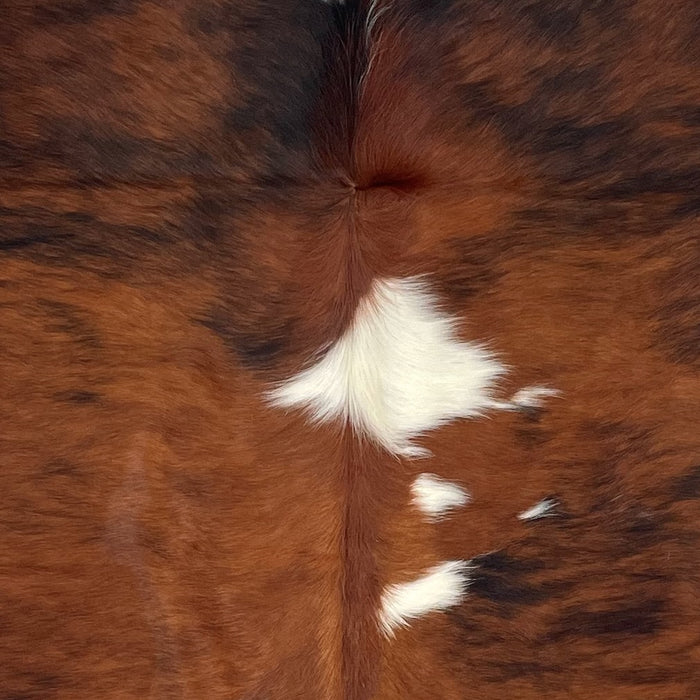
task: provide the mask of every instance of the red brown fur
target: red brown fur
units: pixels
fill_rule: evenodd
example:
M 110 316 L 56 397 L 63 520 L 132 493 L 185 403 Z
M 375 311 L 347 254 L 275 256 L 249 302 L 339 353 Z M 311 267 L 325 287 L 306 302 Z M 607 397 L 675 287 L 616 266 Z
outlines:
M 410 0 L 381 3 L 285 1 L 3 0 L 0 27 L 0 574 L 0 698 L 132 698 L 382 700 L 545 698 L 688 700 L 699 696 L 700 411 L 700 256 L 697 214 L 700 188 L 700 5 L 692 0 Z M 271 384 L 305 367 L 343 333 L 374 278 L 428 275 L 446 309 L 463 321 L 463 339 L 489 340 L 512 369 L 503 391 L 545 381 L 562 392 L 543 409 L 452 423 L 426 436 L 430 464 L 394 458 L 342 425 L 310 426 L 301 413 L 276 410 L 263 399 Z M 474 560 L 473 583 L 464 603 L 443 614 L 428 616 L 390 641 L 381 637 L 375 620 L 382 588 L 448 559 Z M 468 486 L 473 502 L 442 523 L 425 522 L 408 506 L 412 479 L 426 469 Z M 524 523 L 516 515 L 549 494 L 557 500 L 556 518 Z

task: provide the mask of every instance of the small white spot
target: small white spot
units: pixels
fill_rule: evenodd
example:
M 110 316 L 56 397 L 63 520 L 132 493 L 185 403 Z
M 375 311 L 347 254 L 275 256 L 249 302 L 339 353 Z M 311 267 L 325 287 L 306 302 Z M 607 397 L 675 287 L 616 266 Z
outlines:
M 528 521 L 535 520 L 547 517 L 552 517 L 556 516 L 555 510 L 558 505 L 557 501 L 552 498 L 546 498 L 524 511 L 517 516 L 519 520 Z
M 360 302 L 352 325 L 317 364 L 301 372 L 268 393 L 268 398 L 275 406 L 305 408 L 314 422 L 325 422 L 336 419 L 347 419 L 357 432 L 370 436 L 392 453 L 409 457 L 429 456 L 428 451 L 414 444 L 414 438 L 453 420 L 483 415 L 492 405 L 492 388 L 506 370 L 482 345 L 460 341 L 455 332 L 455 319 L 441 311 L 435 298 L 420 278 L 375 280 L 369 295 Z
M 470 500 L 469 495 L 461 486 L 432 474 L 424 473 L 418 476 L 413 483 L 411 489 L 413 495 L 412 503 L 431 519 L 438 519 L 452 510 L 466 505 Z
M 509 401 L 492 401 L 490 405 L 492 409 L 511 411 L 525 410 L 541 408 L 544 404 L 544 399 L 552 397 L 560 396 L 561 392 L 551 388 L 543 386 L 534 386 L 532 387 L 526 387 L 516 392 Z
M 560 391 L 544 386 L 536 386 L 532 387 L 527 387 L 520 390 L 511 398 L 511 403 L 520 408 L 540 408 L 544 403 L 544 399 L 552 397 L 556 397 L 560 395 Z
M 458 604 L 464 599 L 469 583 L 469 565 L 467 561 L 458 560 L 445 562 L 430 569 L 427 574 L 411 582 L 387 586 L 382 596 L 381 609 L 379 615 L 379 624 L 386 637 L 393 637 L 395 628 L 409 626 L 411 620 L 435 611 L 441 611 Z

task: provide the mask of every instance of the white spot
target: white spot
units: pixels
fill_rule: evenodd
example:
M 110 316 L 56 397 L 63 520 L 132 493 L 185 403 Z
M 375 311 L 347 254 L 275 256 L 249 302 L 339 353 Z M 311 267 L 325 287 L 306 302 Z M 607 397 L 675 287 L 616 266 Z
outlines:
M 517 392 L 511 399 L 511 403 L 520 408 L 540 408 L 544 403 L 544 399 L 559 396 L 560 392 L 549 387 L 541 386 L 525 387 Z
M 546 498 L 524 511 L 517 516 L 519 520 L 529 521 L 547 517 L 552 517 L 556 515 L 555 510 L 558 505 L 557 501 L 551 498 Z
M 379 624 L 386 637 L 393 637 L 395 628 L 409 626 L 411 620 L 435 611 L 442 611 L 460 603 L 465 596 L 469 583 L 468 571 L 470 565 L 465 561 L 458 560 L 445 562 L 429 570 L 427 574 L 411 582 L 387 586 L 382 596 L 381 609 L 379 615 Z
M 412 502 L 425 514 L 432 519 L 438 519 L 453 509 L 466 505 L 469 501 L 469 494 L 459 485 L 432 474 L 424 473 L 416 478 L 412 485 L 411 490 L 413 495 Z
M 435 298 L 419 278 L 376 280 L 368 296 L 360 302 L 352 325 L 319 362 L 269 392 L 268 397 L 275 406 L 306 408 L 314 422 L 325 422 L 340 418 L 348 420 L 357 431 L 373 438 L 390 452 L 410 457 L 428 456 L 429 452 L 412 443 L 415 438 L 452 420 L 480 416 L 493 405 L 491 392 L 497 379 L 505 373 L 505 368 L 483 346 L 458 340 L 455 330 L 455 319 L 441 311 Z
M 490 407 L 495 409 L 512 411 L 534 409 L 541 408 L 544 404 L 544 399 L 559 396 L 560 392 L 554 389 L 543 386 L 535 386 L 531 387 L 526 387 L 520 390 L 508 401 L 492 401 Z

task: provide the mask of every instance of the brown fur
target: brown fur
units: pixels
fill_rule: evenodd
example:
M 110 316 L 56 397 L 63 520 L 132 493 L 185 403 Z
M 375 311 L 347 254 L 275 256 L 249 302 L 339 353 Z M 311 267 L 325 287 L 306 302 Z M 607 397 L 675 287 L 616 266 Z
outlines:
M 366 37 L 367 5 L 301 1 L 3 0 L 0 4 L 0 532 L 0 699 L 225 698 L 252 700 L 648 699 L 683 700 L 700 696 L 700 483 L 699 382 L 700 5 L 694 0 L 396 0 Z M 272 381 L 291 375 L 340 335 L 373 277 L 430 274 L 447 309 L 464 320 L 464 338 L 491 341 L 513 369 L 507 389 L 544 381 L 563 392 L 541 411 L 453 423 L 427 436 L 430 462 L 398 461 L 337 426 L 317 427 L 265 405 L 262 396 Z M 380 638 L 374 619 L 381 588 L 446 559 L 477 559 L 471 593 L 459 608 L 421 620 L 389 642 Z M 474 502 L 443 523 L 425 523 L 408 506 L 410 481 L 425 469 L 466 484 Z M 550 493 L 559 501 L 557 517 L 524 524 L 515 515 Z

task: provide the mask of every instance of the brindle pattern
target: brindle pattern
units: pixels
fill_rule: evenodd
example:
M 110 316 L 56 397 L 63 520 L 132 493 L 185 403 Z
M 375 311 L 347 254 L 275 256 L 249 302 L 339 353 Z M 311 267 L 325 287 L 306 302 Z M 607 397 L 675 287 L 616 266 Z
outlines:
M 309 0 L 39 1 L 3 0 L 0 27 L 0 389 L 2 501 L 0 505 L 0 697 L 5 698 L 485 698 L 699 698 L 700 390 L 697 373 L 700 343 L 700 42 L 700 5 L 692 0 L 410 0 L 394 2 L 365 41 L 366 5 Z M 429 273 L 449 311 L 465 319 L 464 338 L 489 340 L 514 370 L 505 390 L 543 381 L 563 392 L 543 410 L 448 425 L 424 441 L 434 455 L 429 470 L 467 486 L 473 503 L 443 523 L 425 523 L 408 507 L 410 483 L 425 465 L 398 461 L 332 427 L 313 428 L 262 403 L 269 382 L 291 375 L 342 332 L 373 276 Z M 390 642 L 380 640 L 373 619 L 382 585 L 414 576 L 440 560 L 474 558 L 472 593 L 458 609 L 420 620 Z M 551 493 L 559 503 L 555 517 L 522 523 L 516 515 Z

